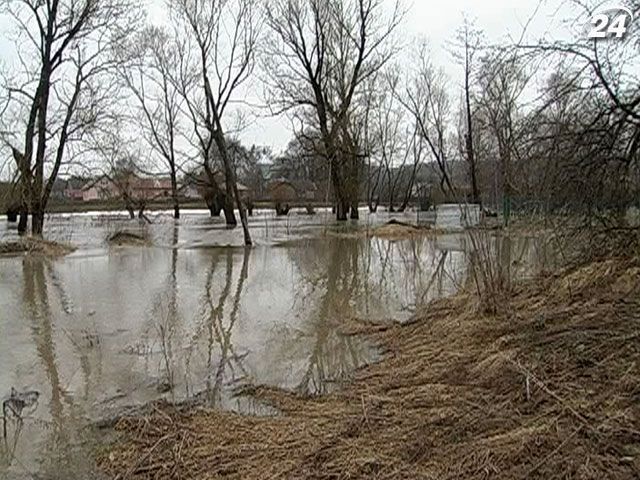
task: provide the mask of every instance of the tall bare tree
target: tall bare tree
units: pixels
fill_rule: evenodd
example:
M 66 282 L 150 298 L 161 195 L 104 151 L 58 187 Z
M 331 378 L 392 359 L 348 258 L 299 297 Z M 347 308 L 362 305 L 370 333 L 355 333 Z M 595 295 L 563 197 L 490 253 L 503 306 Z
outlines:
M 397 65 L 393 65 L 381 77 L 381 83 L 378 88 L 386 93 L 379 95 L 374 110 L 374 127 L 377 138 L 378 153 L 380 164 L 386 177 L 388 208 L 391 212 L 395 210 L 394 201 L 396 191 L 401 172 L 406 163 L 408 156 L 408 151 L 403 148 L 406 139 L 404 127 L 405 111 L 398 101 L 401 77 Z
M 472 83 L 474 79 L 474 60 L 480 49 L 482 33 L 474 27 L 473 23 L 465 17 L 462 25 L 458 30 L 454 46 L 453 57 L 463 66 L 464 116 L 465 125 L 464 140 L 464 146 L 465 158 L 468 164 L 470 186 L 471 184 L 472 195 L 471 202 L 477 204 L 481 204 L 481 195 L 477 176 L 477 161 L 474 146 L 474 129 L 473 122 L 474 118 L 472 104 Z
M 181 166 L 177 144 L 180 134 L 179 129 L 180 115 L 183 99 L 178 90 L 174 80 L 178 77 L 176 69 L 177 62 L 176 43 L 167 31 L 160 27 L 150 26 L 133 37 L 127 47 L 127 54 L 132 58 L 119 69 L 119 76 L 132 94 L 136 102 L 131 112 L 133 122 L 141 127 L 144 139 L 154 152 L 159 154 L 169 171 L 174 212 L 174 218 L 180 218 L 179 194 L 177 178 L 178 172 Z
M 362 91 L 362 84 L 383 66 L 396 51 L 392 36 L 404 13 L 396 2 L 389 13 L 381 0 L 273 0 L 266 4 L 266 20 L 272 32 L 268 45 L 266 70 L 270 78 L 270 90 L 273 109 L 282 112 L 302 109 L 310 113 L 306 117 L 321 134 L 323 153 L 329 164 L 338 220 L 346 220 L 349 212 L 357 219 L 357 204 L 359 192 L 359 152 L 354 150 L 353 132 L 349 131 L 354 100 Z
M 246 245 L 252 244 L 245 210 L 238 190 L 235 165 L 228 149 L 226 125 L 224 121 L 229 114 L 230 104 L 253 73 L 255 53 L 259 37 L 260 25 L 257 9 L 252 0 L 213 0 L 206 2 L 198 0 L 171 0 L 170 5 L 173 11 L 176 33 L 182 40 L 179 50 L 180 75 L 176 83 L 184 99 L 186 109 L 193 125 L 193 132 L 202 155 L 204 169 L 214 184 L 216 179 L 210 167 L 210 161 L 216 155 L 220 158 L 224 175 L 226 200 L 224 209 L 227 225 L 237 225 L 233 209 L 233 199 L 239 211 Z
M 503 203 L 503 215 L 505 226 L 509 224 L 515 187 L 515 178 L 513 174 L 514 160 L 521 157 L 526 135 L 526 129 L 529 123 L 528 119 L 524 114 L 522 97 L 532 76 L 530 68 L 523 63 L 521 58 L 510 49 L 489 51 L 482 59 L 478 78 L 481 90 L 479 101 L 480 115 L 484 128 L 488 129 L 494 137 L 499 160 Z
M 441 179 L 440 186 L 445 195 L 455 195 L 455 190 L 449 170 L 450 151 L 449 138 L 451 131 L 451 104 L 446 88 L 447 80 L 443 71 L 435 67 L 430 61 L 426 44 L 422 43 L 416 51 L 416 68 L 411 74 L 404 94 L 401 101 L 413 118 L 417 134 L 421 137 L 427 146 L 431 157 L 437 164 Z

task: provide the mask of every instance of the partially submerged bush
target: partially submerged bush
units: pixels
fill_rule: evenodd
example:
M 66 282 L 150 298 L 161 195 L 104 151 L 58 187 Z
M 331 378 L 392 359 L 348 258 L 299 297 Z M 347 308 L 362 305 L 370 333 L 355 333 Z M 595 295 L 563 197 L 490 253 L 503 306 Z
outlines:
M 495 236 L 485 231 L 478 230 L 468 232 L 472 247 L 470 263 L 470 270 L 482 310 L 486 313 L 497 313 L 507 305 L 507 299 L 511 292 L 511 239 L 509 235 Z
M 110 246 L 151 246 L 152 243 L 149 234 L 144 230 L 141 232 L 119 231 L 112 234 L 108 237 L 107 242 Z
M 423 229 L 411 224 L 395 220 L 390 220 L 389 222 L 373 230 L 373 236 L 391 240 L 399 240 L 413 237 L 429 230 L 427 229 Z

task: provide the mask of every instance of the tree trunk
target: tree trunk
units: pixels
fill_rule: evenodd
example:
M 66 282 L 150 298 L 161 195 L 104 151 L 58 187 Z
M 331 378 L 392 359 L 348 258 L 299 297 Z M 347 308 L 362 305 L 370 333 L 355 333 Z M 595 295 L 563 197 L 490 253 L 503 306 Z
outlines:
M 127 198 L 125 198 L 125 207 L 128 213 L 131 220 L 135 219 L 135 209 L 133 205 L 129 199 Z
M 350 218 L 353 220 L 358 220 L 359 218 L 360 183 L 359 180 L 359 168 L 357 155 L 353 154 L 351 158 L 351 165 L 349 179 L 349 190 L 351 213 Z
M 336 206 L 335 211 L 336 209 L 336 220 L 341 221 L 346 221 L 347 219 L 347 214 L 349 209 L 347 204 L 344 202 L 340 200 L 338 200 Z
M 475 155 L 473 141 L 473 131 L 471 105 L 470 94 L 470 70 L 469 45 L 467 43 L 465 49 L 465 100 L 466 106 L 467 128 L 466 142 L 467 158 L 469 165 L 469 171 L 472 189 L 472 203 L 481 205 L 481 200 L 477 181 Z
M 27 233 L 28 225 L 28 208 L 26 204 L 22 204 L 20 207 L 19 217 L 18 230 L 19 235 L 23 235 Z
M 331 178 L 334 189 L 334 192 L 336 204 L 336 221 L 346 221 L 347 219 L 349 207 L 349 203 L 346 197 L 342 180 L 342 174 L 339 170 L 339 163 L 337 160 L 336 154 L 331 155 Z
M 233 203 L 232 203 L 231 197 L 225 194 L 223 204 L 223 210 L 225 218 L 225 221 L 228 226 L 237 226 L 237 220 L 235 216 Z
M 388 186 L 388 192 L 389 198 L 388 211 L 390 212 L 394 212 L 394 183 L 392 180 L 391 168 L 387 168 Z
M 222 211 L 222 207 L 221 196 L 216 194 L 212 189 L 207 189 L 204 195 L 204 199 L 208 209 L 209 209 L 211 217 L 219 217 Z
M 351 200 L 350 218 L 353 220 L 358 220 L 359 218 L 359 208 L 358 210 L 359 203 L 357 198 Z
M 278 216 L 287 216 L 290 210 L 290 206 L 287 204 L 283 204 L 279 202 L 277 202 L 275 206 L 276 214 Z
M 32 225 L 31 227 L 32 235 L 41 237 L 43 232 L 44 218 L 44 211 L 41 204 L 37 203 L 39 204 L 34 205 L 32 213 Z
M 172 197 L 174 212 L 174 219 L 180 219 L 180 212 L 178 192 L 177 181 L 177 177 L 176 173 L 175 164 L 171 163 L 171 181 Z
M 217 128 L 212 132 L 222 159 L 225 172 L 226 195 L 225 210 L 225 217 L 228 225 L 237 225 L 237 221 L 233 212 L 233 199 L 234 199 L 240 215 L 244 238 L 244 242 L 246 246 L 251 246 L 252 242 L 248 226 L 246 211 L 242 203 L 237 184 L 235 172 L 235 165 L 232 165 L 227 148 L 226 142 L 219 119 L 217 117 Z
M 208 205 L 211 217 L 220 217 L 222 210 L 215 201 L 214 202 Z

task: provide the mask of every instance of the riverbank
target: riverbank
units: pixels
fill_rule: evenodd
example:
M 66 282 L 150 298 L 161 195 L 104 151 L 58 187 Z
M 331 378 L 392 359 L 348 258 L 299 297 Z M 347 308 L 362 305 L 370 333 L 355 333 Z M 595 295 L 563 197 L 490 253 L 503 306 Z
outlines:
M 258 387 L 240 392 L 276 407 L 282 414 L 274 417 L 256 417 L 205 409 L 182 410 L 166 405 L 156 405 L 149 415 L 122 418 L 115 426 L 122 438 L 99 456 L 99 464 L 111 477 L 148 479 L 195 478 L 426 478 L 430 479 L 463 478 L 601 478 L 620 479 L 635 478 L 640 472 L 640 299 L 640 259 L 616 259 L 601 261 L 516 286 L 499 314 L 489 315 L 478 310 L 475 297 L 464 294 L 430 304 L 407 324 L 376 325 L 361 323 L 349 325 L 350 334 L 367 334 L 384 352 L 380 362 L 358 370 L 352 383 L 337 392 L 321 397 L 302 396 L 277 389 Z

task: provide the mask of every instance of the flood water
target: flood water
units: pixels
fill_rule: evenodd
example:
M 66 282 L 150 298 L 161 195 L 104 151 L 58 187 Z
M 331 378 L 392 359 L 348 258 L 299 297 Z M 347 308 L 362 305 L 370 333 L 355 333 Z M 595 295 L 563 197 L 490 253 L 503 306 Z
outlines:
M 276 218 L 269 212 L 260 212 L 250 219 L 255 248 L 243 249 L 241 229 L 227 230 L 219 219 L 210 219 L 205 212 L 186 212 L 177 223 L 166 212 L 152 216 L 153 224 L 145 226 L 115 214 L 54 215 L 48 218 L 45 237 L 78 245 L 78 251 L 64 258 L 53 260 L 29 256 L 0 257 L 0 396 L 8 396 L 11 390 L 41 392 L 37 408 L 22 423 L 7 421 L 7 436 L 0 446 L 0 478 L 96 478 L 91 459 L 96 443 L 86 425 L 121 408 L 162 398 L 178 401 L 197 397 L 209 406 L 260 415 L 275 414 L 266 407 L 232 395 L 235 388 L 248 383 L 268 384 L 311 394 L 327 393 L 349 379 L 355 368 L 376 360 L 376 350 L 361 339 L 340 335 L 340 324 L 351 317 L 383 322 L 408 319 L 420 304 L 454 293 L 468 282 L 469 244 L 464 233 L 417 237 L 395 241 L 355 234 L 355 229 L 372 228 L 389 220 L 388 214 L 366 215 L 358 222 L 337 226 L 329 212 Z M 525 273 L 546 263 L 546 250 L 532 239 L 518 239 L 511 250 L 511 262 Z M 153 240 L 153 247 L 107 247 L 106 238 L 122 229 L 147 232 Z M 0 228 L 0 241 L 16 235 L 3 224 Z M 415 214 L 403 214 L 400 219 L 415 222 Z

